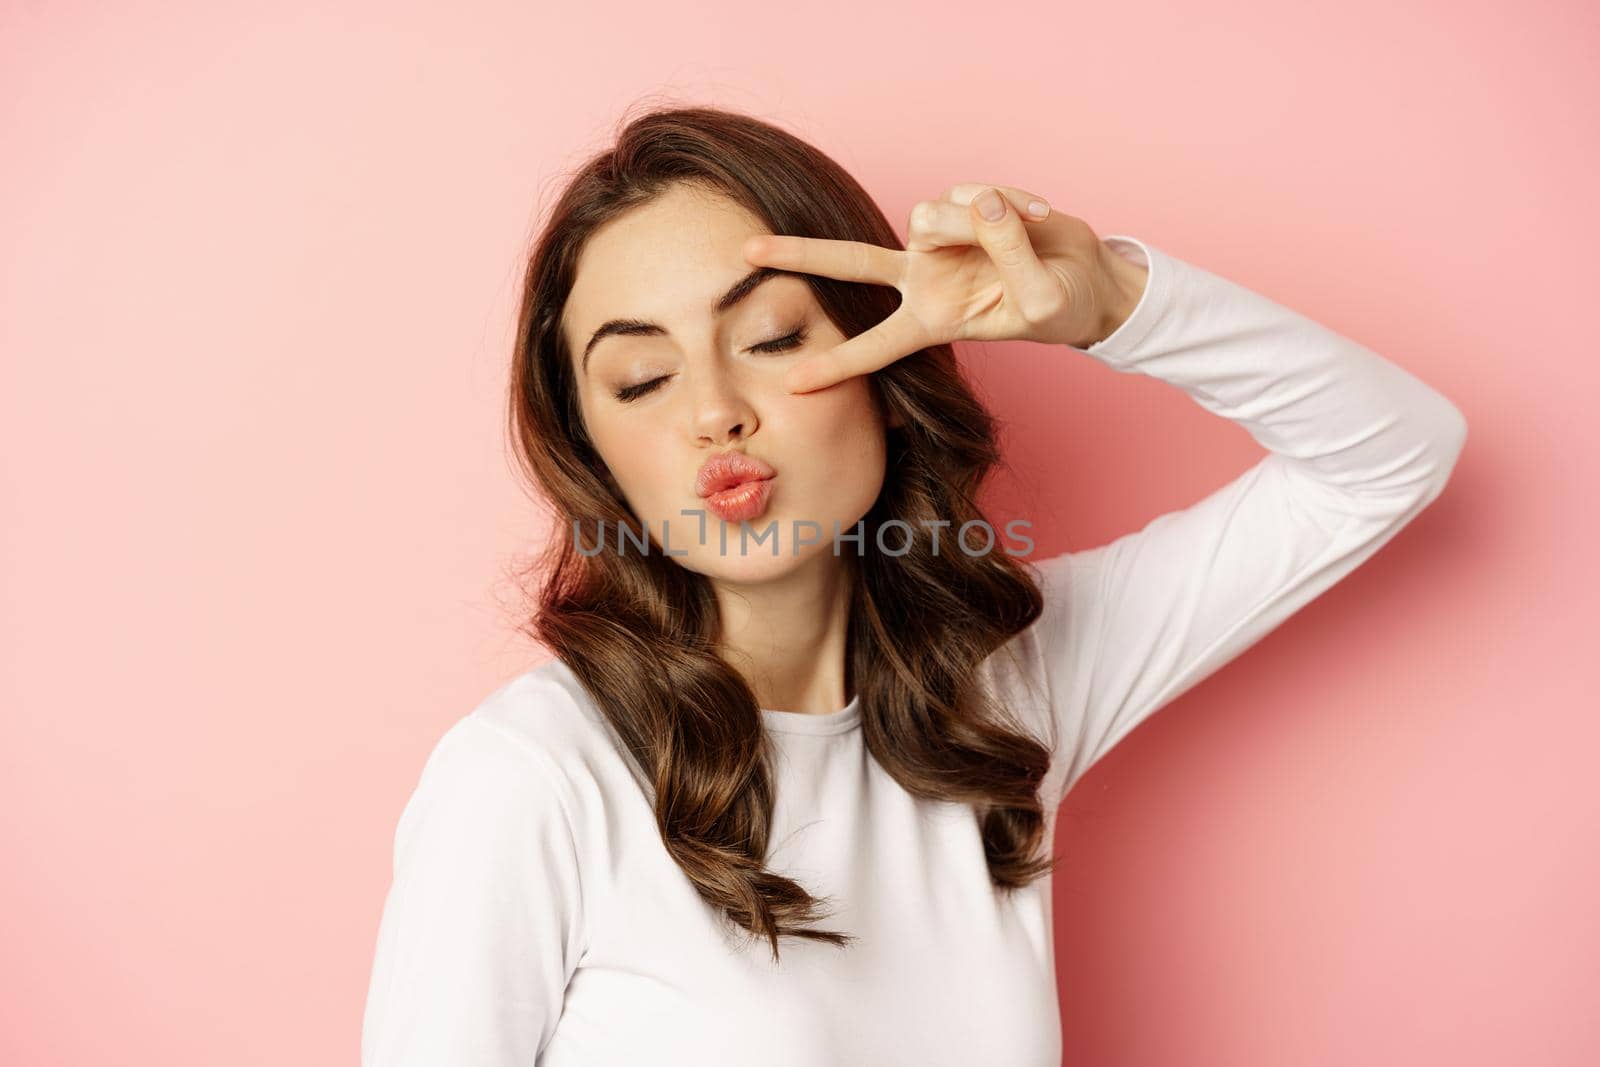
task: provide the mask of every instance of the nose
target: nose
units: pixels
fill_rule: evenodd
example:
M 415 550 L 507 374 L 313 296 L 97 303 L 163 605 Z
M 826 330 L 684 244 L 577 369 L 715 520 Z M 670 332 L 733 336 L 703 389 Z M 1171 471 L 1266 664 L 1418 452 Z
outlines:
M 710 368 L 696 376 L 700 379 L 691 390 L 691 431 L 699 443 L 717 445 L 733 440 L 746 438 L 756 430 L 759 423 L 754 409 L 736 382 L 722 368 Z

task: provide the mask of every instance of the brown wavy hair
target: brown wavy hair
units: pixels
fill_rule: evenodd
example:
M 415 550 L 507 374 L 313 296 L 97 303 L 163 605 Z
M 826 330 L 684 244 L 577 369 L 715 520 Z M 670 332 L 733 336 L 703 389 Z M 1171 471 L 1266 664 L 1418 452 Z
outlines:
M 905 247 L 867 192 L 830 156 L 775 125 L 727 109 L 660 106 L 622 123 L 612 145 L 582 164 L 555 201 L 527 261 L 509 389 L 509 428 L 518 465 L 556 511 L 556 534 L 521 579 L 533 610 L 520 627 L 563 659 L 593 698 L 630 754 L 650 791 L 662 843 L 704 898 L 741 929 L 768 940 L 776 961 L 780 935 L 847 944 L 852 935 L 806 926 L 827 914 L 802 885 L 765 867 L 774 797 L 770 747 L 755 695 L 742 676 L 715 652 L 720 620 L 710 580 L 656 552 L 578 552 L 579 525 L 591 521 L 647 539 L 584 430 L 569 351 L 558 325 L 584 241 L 599 227 L 681 182 L 722 193 L 763 220 L 771 232 Z M 950 345 L 938 345 L 904 357 L 872 375 L 877 399 L 905 423 L 888 429 L 886 484 L 865 518 L 863 546 L 873 546 L 882 523 L 901 519 L 912 531 L 905 555 L 842 555 L 852 577 L 845 670 L 860 700 L 864 744 L 883 769 L 915 796 L 975 805 L 992 882 L 1004 892 L 1026 885 L 1054 867 L 1054 858 L 1039 856 L 1047 824 L 1038 792 L 1051 752 L 983 691 L 974 674 L 987 655 L 1038 618 L 1043 605 L 1038 585 L 1016 560 L 1002 552 L 933 550 L 926 523 L 945 519 L 952 531 L 983 517 L 974 496 L 1000 458 L 995 420 L 964 383 Z M 832 323 L 848 338 L 881 322 L 899 303 L 895 289 L 803 275 Z M 885 543 L 897 546 L 907 537 L 900 526 Z

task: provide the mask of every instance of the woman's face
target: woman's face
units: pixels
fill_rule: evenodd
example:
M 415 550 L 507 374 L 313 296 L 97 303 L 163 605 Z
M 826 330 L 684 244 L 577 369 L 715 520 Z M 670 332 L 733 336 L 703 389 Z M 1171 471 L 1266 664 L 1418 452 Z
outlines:
M 758 582 L 791 572 L 807 560 L 858 551 L 856 541 L 843 541 L 835 554 L 834 533 L 849 535 L 879 495 L 885 472 L 885 420 L 867 376 L 856 377 L 808 394 L 789 394 L 782 385 L 785 372 L 798 361 L 844 341 L 802 277 L 780 273 L 765 279 L 719 311 L 715 305 L 756 269 L 742 257 L 746 238 L 771 232 L 760 220 L 720 194 L 679 184 L 596 231 L 583 248 L 560 325 L 571 355 L 585 429 L 632 512 L 650 530 L 650 552 L 665 551 L 689 569 L 735 583 Z M 697 494 L 697 475 L 707 458 L 732 450 L 758 458 L 776 472 L 765 488 L 765 507 L 752 517 L 728 519 L 717 512 L 731 498 L 706 499 Z M 580 526 L 584 546 L 593 546 L 597 531 L 593 521 Z M 605 529 L 606 551 L 618 551 L 618 530 Z M 620 551 L 642 552 L 631 540 Z

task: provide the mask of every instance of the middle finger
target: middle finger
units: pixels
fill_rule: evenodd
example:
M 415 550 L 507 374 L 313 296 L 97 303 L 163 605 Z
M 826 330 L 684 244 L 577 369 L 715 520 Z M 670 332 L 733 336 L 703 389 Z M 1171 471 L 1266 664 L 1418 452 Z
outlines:
M 1026 219 L 1037 220 L 1049 217 L 1050 206 L 1046 198 L 1012 186 L 989 183 L 968 182 L 955 184 L 945 191 L 943 199 L 964 207 L 969 206 L 978 195 L 990 188 L 996 189 L 1012 203 L 1020 215 Z M 1031 206 L 1035 201 L 1043 207 L 1042 213 L 1035 213 Z
M 980 244 L 968 206 L 948 199 L 922 201 L 915 205 L 908 220 L 907 251 L 926 251 L 936 248 Z M 1019 209 L 1018 216 L 1031 224 L 1029 228 L 1030 239 L 1039 240 L 1032 235 L 1049 232 L 1043 217 L 1033 216 Z M 1008 197 L 1015 207 L 1018 199 Z
M 932 343 L 921 324 L 902 306 L 877 325 L 848 339 L 826 352 L 811 356 L 790 368 L 784 379 L 785 388 L 792 393 L 804 393 L 828 387 L 852 377 L 873 372 Z

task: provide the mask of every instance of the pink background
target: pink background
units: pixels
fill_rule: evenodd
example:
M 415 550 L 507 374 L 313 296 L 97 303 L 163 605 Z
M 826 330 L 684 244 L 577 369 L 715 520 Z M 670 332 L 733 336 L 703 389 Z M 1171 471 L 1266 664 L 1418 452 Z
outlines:
M 557 184 L 631 104 L 717 102 L 777 120 L 831 153 L 862 180 L 902 231 L 912 203 L 965 179 L 1023 185 L 1106 233 L 1128 232 L 1307 313 L 1412 369 L 1467 413 L 1471 439 L 1446 495 L 1363 568 L 1129 738 L 1068 798 L 1061 823 L 1058 937 L 1067 1062 L 1104 1065 L 1572 1064 L 1600 1061 L 1600 806 L 1591 778 L 1600 736 L 1595 693 L 1597 351 L 1578 318 L 1595 310 L 1600 21 L 1592 4 L 1355 1 L 1338 5 L 1220 4 L 671 6 L 124 3 L 8 3 L 0 16 L 3 516 L 0 795 L 0 1062 L 34 1064 L 353 1064 L 395 822 L 431 745 L 499 681 L 545 658 L 511 631 L 518 604 L 505 568 L 544 534 L 503 450 L 501 403 L 521 254 Z M 996 344 L 962 350 L 1007 423 L 1016 476 L 996 488 L 996 512 L 1032 518 L 1041 553 L 1092 546 L 1211 491 L 1260 457 L 1255 442 L 1160 383 L 1120 376 L 1071 351 Z

